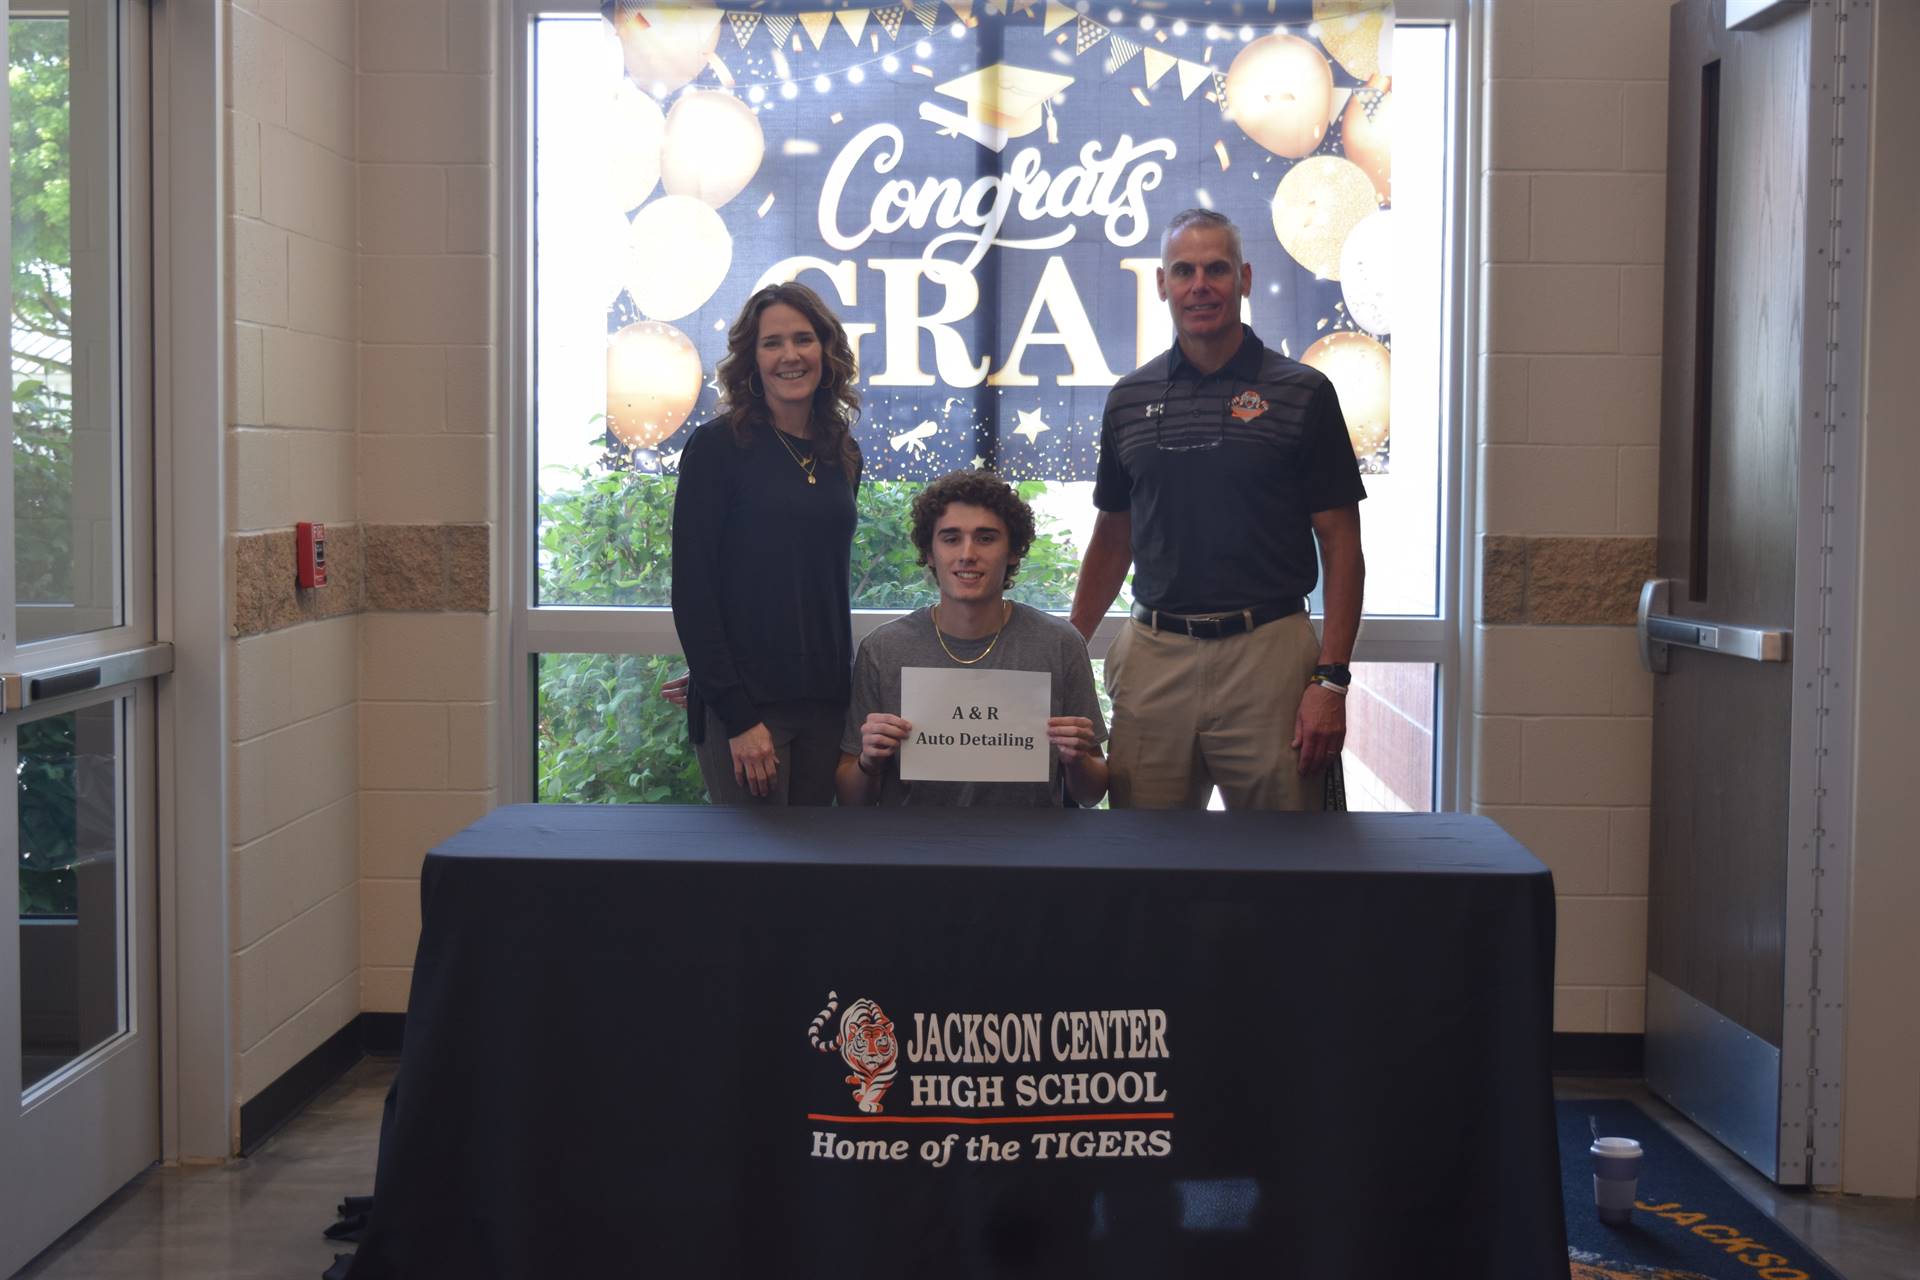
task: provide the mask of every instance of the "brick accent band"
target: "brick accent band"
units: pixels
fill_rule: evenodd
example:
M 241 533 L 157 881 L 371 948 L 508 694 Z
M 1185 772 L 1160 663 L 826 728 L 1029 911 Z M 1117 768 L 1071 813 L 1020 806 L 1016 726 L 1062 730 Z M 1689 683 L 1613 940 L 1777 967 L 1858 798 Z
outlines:
M 328 586 L 303 591 L 295 584 L 295 537 L 292 529 L 235 535 L 230 539 L 233 561 L 232 635 L 238 639 L 298 624 L 367 611 L 484 612 L 490 610 L 490 526 L 483 524 L 411 525 L 328 523 Z
M 1491 624 L 1568 625 L 1633 625 L 1641 582 L 1655 574 L 1655 537 L 1591 537 L 1484 535 L 1482 539 L 1480 622 Z

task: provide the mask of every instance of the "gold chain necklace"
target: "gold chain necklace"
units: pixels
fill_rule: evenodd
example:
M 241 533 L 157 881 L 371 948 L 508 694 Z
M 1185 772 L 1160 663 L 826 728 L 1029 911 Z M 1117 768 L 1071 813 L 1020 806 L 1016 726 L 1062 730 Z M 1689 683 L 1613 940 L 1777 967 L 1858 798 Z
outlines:
M 959 665 L 974 665 L 986 658 L 992 651 L 1010 619 L 1011 611 L 1011 602 L 1003 601 L 1003 620 L 986 647 L 981 653 L 970 659 L 961 659 L 948 647 L 938 622 L 938 605 L 934 605 L 931 610 L 931 617 L 935 630 L 937 640 L 946 656 Z
M 770 426 L 780 443 L 795 463 L 806 475 L 808 485 L 818 484 L 814 471 L 817 461 L 817 456 L 810 454 L 803 459 L 785 438 L 787 434 L 775 426 Z

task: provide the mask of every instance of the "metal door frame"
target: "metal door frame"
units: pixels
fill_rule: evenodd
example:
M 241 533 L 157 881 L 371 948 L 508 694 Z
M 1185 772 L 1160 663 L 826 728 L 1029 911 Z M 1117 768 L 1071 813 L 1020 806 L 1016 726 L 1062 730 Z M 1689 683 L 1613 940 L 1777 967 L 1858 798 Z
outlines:
M 153 174 L 150 136 L 152 6 L 148 0 L 119 0 L 110 6 L 84 5 L 88 17 L 109 29 L 113 154 L 104 193 L 73 182 L 76 200 L 91 200 L 94 216 L 105 216 L 104 244 L 88 248 L 103 255 L 116 336 L 105 406 L 118 444 L 111 455 L 119 620 L 103 627 L 21 643 L 12 595 L 0 603 L 12 673 L 0 682 L 0 758 L 12 759 L 22 724 L 83 707 L 113 706 L 117 717 L 116 840 L 118 847 L 116 911 L 121 1029 L 18 1097 L 6 1101 L 24 1144 L 9 1159 L 44 1159 L 49 1172 L 28 1185 L 43 1194 L 29 1233 L 0 1242 L 10 1254 L 45 1243 L 46 1230 L 68 1226 L 45 1215 L 70 1213 L 75 1197 L 103 1200 L 133 1172 L 130 1156 L 159 1157 L 162 1139 L 160 891 L 162 878 L 159 699 L 173 650 L 157 640 L 156 538 L 158 477 L 153 409 Z M 60 1136 L 46 1132 L 48 1125 L 92 1134 L 75 1159 L 55 1156 Z M 50 16 L 84 9 L 70 0 L 39 6 Z M 12 490 L 8 483 L 0 507 L 11 536 Z M 31 1196 L 14 1194 L 9 1207 L 30 1212 Z M 18 1166 L 0 1171 L 0 1183 L 25 1176 Z M 13 796 L 7 796 L 3 820 L 15 821 Z M 0 1051 L 18 1055 L 18 1041 Z
M 1863 394 L 1873 18 L 1872 0 L 1812 0 L 1806 271 L 1796 571 L 1794 686 L 1785 958 L 1787 967 L 1781 1069 L 1779 1183 L 1837 1186 L 1841 1179 L 1848 918 L 1852 863 L 1852 806 L 1861 493 L 1860 454 Z

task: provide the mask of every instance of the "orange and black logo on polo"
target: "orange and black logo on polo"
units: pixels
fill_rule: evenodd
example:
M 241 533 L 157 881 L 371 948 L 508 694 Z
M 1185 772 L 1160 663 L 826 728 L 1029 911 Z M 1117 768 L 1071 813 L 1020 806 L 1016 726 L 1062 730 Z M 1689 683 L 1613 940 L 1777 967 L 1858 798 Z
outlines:
M 1248 389 L 1236 396 L 1229 404 L 1229 410 L 1236 419 L 1242 422 L 1247 422 L 1267 412 L 1270 404 L 1254 390 Z

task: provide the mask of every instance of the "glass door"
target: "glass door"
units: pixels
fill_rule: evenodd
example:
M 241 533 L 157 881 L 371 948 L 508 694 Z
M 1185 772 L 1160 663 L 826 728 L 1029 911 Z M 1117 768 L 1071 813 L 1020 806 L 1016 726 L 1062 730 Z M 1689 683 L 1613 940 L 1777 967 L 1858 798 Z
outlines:
M 16 782 L 0 790 L 0 824 L 14 871 L 17 910 L 0 913 L 0 1251 L 0 1275 L 18 1268 L 156 1158 L 160 1150 L 155 918 L 154 678 L 171 668 L 171 648 L 155 644 L 144 6 L 95 0 L 10 5 L 3 45 L 8 67 L 9 330 L 13 439 L 0 464 L 0 768 Z

